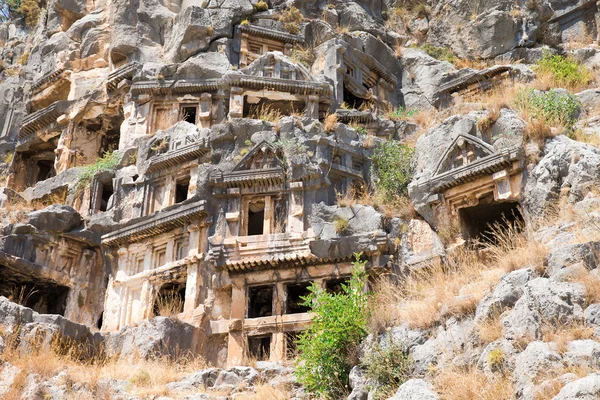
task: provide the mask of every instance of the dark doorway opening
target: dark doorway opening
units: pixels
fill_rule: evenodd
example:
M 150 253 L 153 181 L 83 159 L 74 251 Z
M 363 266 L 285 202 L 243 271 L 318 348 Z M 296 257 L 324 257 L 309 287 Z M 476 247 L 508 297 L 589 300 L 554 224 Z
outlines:
M 349 281 L 349 278 L 341 278 L 339 279 L 334 279 L 326 281 L 326 291 L 329 293 L 334 294 L 338 294 L 343 293 L 343 286 L 341 285 L 347 285 Z
M 300 334 L 300 332 L 288 332 L 285 334 L 286 346 L 286 359 L 290 360 L 296 358 L 298 351 L 297 341 L 298 341 Z
M 185 178 L 177 181 L 176 184 L 175 203 L 180 203 L 186 200 L 187 200 L 188 196 L 189 186 L 189 177 Z
M 304 301 L 301 297 L 305 297 L 310 293 L 308 289 L 311 283 L 309 282 L 305 282 L 301 283 L 297 283 L 291 284 L 286 285 L 287 294 L 286 309 L 286 314 L 304 313 L 310 311 L 311 307 L 303 305 Z
M 37 168 L 36 183 L 43 181 L 51 177 L 55 176 L 54 162 L 49 160 L 39 160 L 37 163 Z
M 109 201 L 111 197 L 114 193 L 114 191 L 112 183 L 112 179 L 111 178 L 108 182 L 102 183 L 101 182 L 102 190 L 99 211 L 103 212 L 108 210 L 109 206 Z
M 171 317 L 176 316 L 184 311 L 185 293 L 186 288 L 184 283 L 167 283 L 161 287 L 157 295 L 154 305 L 154 314 L 158 316 Z
M 267 335 L 263 336 L 248 336 L 248 348 L 250 357 L 258 361 L 265 361 L 269 360 L 270 356 L 271 339 L 271 335 Z
M 248 210 L 248 236 L 257 235 L 262 235 L 264 231 L 265 202 L 263 200 L 249 203 Z
M 18 273 L 7 267 L 0 266 L 0 296 L 3 296 L 14 302 L 30 308 L 39 313 L 44 314 L 56 314 L 64 316 L 69 292 L 69 288 L 48 280 L 43 280 L 36 277 L 28 276 Z
M 359 97 L 355 95 L 349 90 L 348 90 L 344 84 L 344 88 L 343 95 L 344 103 L 348 105 L 351 109 L 360 110 L 366 109 L 370 109 L 370 105 L 368 101 Z
M 464 240 L 475 241 L 494 242 L 494 232 L 504 229 L 511 225 L 516 226 L 517 230 L 523 227 L 524 220 L 521 213 L 519 203 L 515 202 L 507 202 L 497 203 L 489 200 L 487 201 L 482 201 L 477 206 L 459 209 L 459 213 Z
M 273 315 L 273 285 L 269 286 L 249 287 L 248 318 L 253 318 L 264 317 Z
M 197 106 L 185 106 L 181 108 L 181 119 L 186 122 L 188 122 L 192 124 L 196 124 L 197 112 Z

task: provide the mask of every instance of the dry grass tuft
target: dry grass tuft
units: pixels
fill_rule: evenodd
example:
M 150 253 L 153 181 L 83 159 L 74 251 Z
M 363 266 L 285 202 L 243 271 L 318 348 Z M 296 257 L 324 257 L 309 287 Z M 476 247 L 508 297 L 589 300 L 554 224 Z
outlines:
M 402 290 L 397 281 L 396 277 L 392 276 L 382 276 L 373 283 L 373 296 L 369 297 L 370 304 L 369 308 L 371 312 L 369 316 L 369 331 L 378 334 L 383 332 L 387 328 L 397 326 L 400 319 L 400 310 L 399 305 L 403 299 Z
M 462 400 L 512 400 L 515 388 L 513 382 L 508 376 L 498 375 L 488 376 L 478 371 L 473 367 L 469 367 L 468 369 L 450 368 L 438 371 L 433 381 L 434 387 L 443 399 Z
M 63 370 L 67 373 L 65 380 L 68 391 L 74 383 L 80 383 L 91 389 L 94 398 L 104 398 L 106 394 L 101 392 L 98 386 L 99 381 L 105 379 L 116 379 L 129 381 L 131 385 L 130 392 L 135 395 L 145 397 L 167 394 L 166 384 L 172 382 L 180 380 L 189 373 L 206 368 L 206 363 L 202 359 L 189 357 L 183 354 L 172 359 L 166 358 L 159 358 L 151 360 L 136 359 L 126 360 L 112 360 L 105 357 L 102 349 L 85 343 L 54 339 L 49 344 L 45 344 L 44 338 L 40 337 L 36 340 L 28 341 L 27 352 L 21 351 L 19 344 L 19 328 L 14 333 L 5 336 L 6 350 L 0 356 L 0 361 L 9 363 L 19 368 L 22 373 L 17 374 L 9 393 L 3 398 L 10 399 L 19 399 L 25 386 L 25 380 L 29 374 L 38 374 L 42 380 L 49 380 Z
M 259 386 L 255 386 L 254 393 L 246 394 L 241 394 L 240 396 L 236 396 L 236 399 L 243 400 L 286 400 L 291 398 L 291 394 L 286 388 L 282 387 L 273 387 L 269 385 L 263 385 Z
M 481 261 L 476 251 L 464 248 L 457 248 L 448 258 L 447 262 L 437 261 L 410 273 L 402 285 L 403 303 L 399 312 L 400 320 L 415 328 L 425 329 L 433 326 L 449 316 L 461 317 L 473 312 L 477 303 L 485 296 L 498 281 L 504 271 L 494 266 L 489 266 Z
M 280 110 L 277 109 L 268 104 L 263 103 L 255 106 L 251 106 L 247 118 L 259 119 L 263 121 L 268 122 L 277 123 L 283 116 Z
M 582 322 L 575 322 L 568 324 L 558 324 L 547 323 L 542 326 L 542 340 L 545 342 L 556 342 L 557 350 L 560 354 L 564 354 L 567 350 L 568 343 L 574 340 L 582 340 L 594 338 L 594 329 L 586 325 Z
M 500 313 L 491 318 L 488 319 L 484 322 L 479 322 L 478 327 L 479 339 L 483 344 L 487 344 L 495 341 L 502 338 L 502 333 L 503 327 L 501 322 Z
M 324 124 L 324 130 L 329 133 L 335 131 L 338 125 L 338 118 L 337 114 L 329 114 L 325 117 Z

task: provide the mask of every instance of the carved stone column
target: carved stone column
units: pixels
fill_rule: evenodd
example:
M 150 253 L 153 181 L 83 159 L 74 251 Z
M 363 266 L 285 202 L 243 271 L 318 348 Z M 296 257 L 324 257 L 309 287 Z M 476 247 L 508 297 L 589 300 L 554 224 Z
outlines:
M 243 118 L 244 100 L 243 93 L 243 89 L 238 87 L 232 87 L 230 90 L 230 97 L 229 118 Z

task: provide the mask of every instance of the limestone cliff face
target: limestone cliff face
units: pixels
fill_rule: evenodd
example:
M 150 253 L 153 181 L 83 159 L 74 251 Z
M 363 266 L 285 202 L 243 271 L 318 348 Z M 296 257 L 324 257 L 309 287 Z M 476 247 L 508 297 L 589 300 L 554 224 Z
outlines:
M 600 150 L 562 135 L 534 143 L 528 121 L 508 99 L 476 103 L 501 85 L 528 85 L 538 77 L 532 65 L 546 54 L 565 54 L 596 73 L 600 65 L 598 45 L 600 10 L 595 1 L 435 1 L 419 2 L 322 0 L 83 1 L 49 0 L 41 12 L 36 26 L 28 28 L 17 11 L 0 24 L 0 228 L 0 294 L 29 308 L 2 301 L 6 318 L 38 330 L 47 314 L 58 314 L 42 332 L 103 343 L 111 357 L 123 358 L 188 351 L 224 368 L 244 364 L 250 359 L 284 361 L 293 348 L 293 337 L 309 325 L 311 316 L 300 300 L 312 282 L 334 292 L 350 275 L 354 253 L 361 252 L 372 275 L 394 274 L 400 277 L 431 262 L 446 259 L 447 248 L 472 243 L 489 233 L 489 225 L 507 218 L 534 227 L 556 201 L 593 209 L 600 168 Z M 496 304 L 515 309 L 505 316 L 506 335 L 494 345 L 510 350 L 512 363 L 525 364 L 530 353 L 517 353 L 511 341 L 522 339 L 521 328 L 539 335 L 538 317 L 554 317 L 552 305 L 534 312 L 530 304 L 568 302 L 569 322 L 582 320 L 584 301 L 579 288 L 562 282 L 548 300 L 542 294 L 557 271 L 549 275 L 509 273 L 497 287 L 510 286 L 511 295 L 491 291 L 467 320 L 444 319 L 435 331 L 397 327 L 393 334 L 416 337 L 409 350 L 416 360 L 415 375 L 425 375 L 432 362 L 460 364 L 459 355 L 444 350 L 456 344 L 485 369 L 485 350 L 470 335 Z M 380 179 L 373 167 L 373 152 L 394 140 L 414 146 L 414 175 L 408 189 L 407 212 L 393 213 L 389 204 L 369 198 Z M 577 131 L 589 138 L 599 135 L 600 91 L 590 88 L 576 95 Z M 256 370 L 210 371 L 173 385 L 196 386 L 219 379 L 253 383 Z M 408 381 L 397 398 L 437 398 L 425 381 Z M 354 398 L 366 398 L 369 385 L 354 373 Z M 563 226 L 541 234 L 547 243 L 560 242 Z M 531 382 L 519 381 L 519 393 L 530 391 Z

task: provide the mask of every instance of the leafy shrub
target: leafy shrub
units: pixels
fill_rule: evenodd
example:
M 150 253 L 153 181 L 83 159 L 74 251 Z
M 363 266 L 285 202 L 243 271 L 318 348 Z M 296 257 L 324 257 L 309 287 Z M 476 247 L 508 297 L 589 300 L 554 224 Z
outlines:
M 368 306 L 368 295 L 363 291 L 368 280 L 364 269 L 366 262 L 360 261 L 360 254 L 355 254 L 356 260 L 354 264 L 352 275 L 348 284 L 343 284 L 341 292 L 336 294 L 330 293 L 314 283 L 309 287 L 309 293 L 304 299 L 304 305 L 312 307 L 314 315 L 311 326 L 301 334 L 297 343 L 299 352 L 297 367 L 295 373 L 299 381 L 308 390 L 317 396 L 327 399 L 336 399 L 345 398 L 348 393 L 348 378 L 351 367 L 357 361 L 352 359 L 352 355 L 357 353 L 358 345 L 367 336 Z
M 560 55 L 554 55 L 549 52 L 544 52 L 542 59 L 537 64 L 535 67 L 535 71 L 539 74 L 547 74 L 551 76 L 556 84 L 560 86 L 571 87 L 575 87 L 588 84 L 592 78 L 592 74 L 589 69 L 573 58 Z
M 388 197 L 405 196 L 408 194 L 408 185 L 412 179 L 414 172 L 414 150 L 406 145 L 396 141 L 389 141 L 379 145 L 375 150 L 372 158 L 373 164 L 373 171 L 378 179 L 376 185 L 378 189 L 382 190 Z
M 377 342 L 370 347 L 361 360 L 361 363 L 365 370 L 366 377 L 375 381 L 382 385 L 376 389 L 375 399 L 385 399 L 391 396 L 396 389 L 409 378 L 413 363 L 411 358 L 404 349 L 403 343 L 394 340 L 390 333 L 388 342 L 383 345 Z
M 261 0 L 254 5 L 254 7 L 257 12 L 261 12 L 269 10 L 268 9 L 268 5 L 265 1 Z
M 404 120 L 408 119 L 412 117 L 418 113 L 418 110 L 412 109 L 407 109 L 403 106 L 399 106 L 397 109 L 390 112 L 387 115 L 388 118 L 394 120 Z
M 116 169 L 119 164 L 120 160 L 120 154 L 117 152 L 106 152 L 103 157 L 97 159 L 96 162 L 85 167 L 80 174 L 76 189 L 78 192 L 84 189 L 88 185 L 90 184 L 94 176 L 98 173 L 104 171 L 112 171 Z
M 517 93 L 516 100 L 516 106 L 522 111 L 524 111 L 534 118 L 542 120 L 553 126 L 557 126 L 570 127 L 576 120 L 581 104 L 577 98 L 573 94 L 560 90 L 553 89 L 543 92 L 533 89 L 523 89 Z
M 437 59 L 441 61 L 446 61 L 451 63 L 455 63 L 456 57 L 449 48 L 438 47 L 433 45 L 429 43 L 424 43 L 421 47 L 424 51 L 432 57 Z
M 284 29 L 288 32 L 293 34 L 297 34 L 300 29 L 300 24 L 303 20 L 303 16 L 297 7 L 292 6 L 288 9 L 282 12 L 279 20 L 284 24 Z

